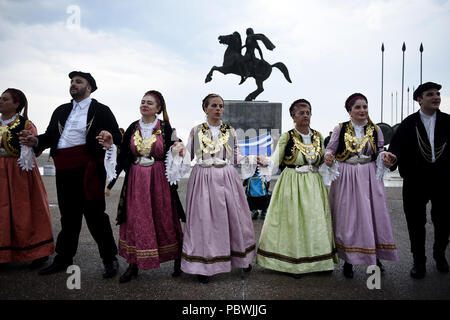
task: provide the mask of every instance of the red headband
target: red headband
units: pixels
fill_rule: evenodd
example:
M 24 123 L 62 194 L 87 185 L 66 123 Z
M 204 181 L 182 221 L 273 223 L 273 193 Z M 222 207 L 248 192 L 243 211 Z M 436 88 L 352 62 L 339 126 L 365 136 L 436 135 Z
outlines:
M 352 98 L 352 99 L 348 101 L 347 106 L 348 109 L 352 104 L 355 101 L 359 99 L 362 99 L 366 101 L 366 98 L 365 97 L 361 95 L 358 95 Z
M 160 98 L 156 95 L 158 94 L 153 93 L 149 93 L 149 95 L 153 96 L 160 106 L 162 107 L 161 104 Z

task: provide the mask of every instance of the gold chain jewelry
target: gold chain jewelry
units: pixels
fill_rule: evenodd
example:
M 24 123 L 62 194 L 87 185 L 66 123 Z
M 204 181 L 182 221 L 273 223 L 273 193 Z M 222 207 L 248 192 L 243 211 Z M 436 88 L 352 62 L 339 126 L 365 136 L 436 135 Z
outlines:
M 307 160 L 313 160 L 318 156 L 320 155 L 321 149 L 321 144 L 319 135 L 313 135 L 313 143 L 311 144 L 306 144 L 300 141 L 300 140 L 295 134 L 293 137 L 294 144 L 293 148 L 297 149 L 304 155 Z M 293 155 L 294 154 L 294 150 L 292 150 Z
M 228 143 L 229 135 L 229 134 L 228 130 L 223 130 L 223 128 L 220 129 L 220 134 L 217 140 L 212 140 L 212 134 L 210 130 L 206 131 L 208 132 L 203 132 L 203 130 L 199 130 L 198 135 L 202 152 L 205 153 L 214 154 L 220 151 L 222 147 Z
M 0 143 L 1 143 L 3 135 L 6 133 L 6 141 L 9 142 L 12 138 L 10 130 L 14 129 L 16 127 L 20 124 L 20 120 L 18 116 L 16 116 L 16 119 L 4 126 L 0 126 Z
M 155 142 L 157 138 L 157 135 L 161 134 L 162 131 L 160 129 L 153 133 L 151 137 L 147 139 L 143 139 L 139 132 L 139 130 L 136 130 L 134 137 L 134 143 L 137 151 L 142 155 L 148 154 L 151 148 L 151 147 Z
M 364 136 L 360 138 L 356 138 L 355 134 L 355 130 L 350 122 L 344 135 L 344 139 L 346 148 L 349 151 L 353 153 L 359 153 L 366 145 L 369 141 L 372 142 L 374 138 L 373 133 L 375 128 L 371 125 L 368 126 L 366 134 Z

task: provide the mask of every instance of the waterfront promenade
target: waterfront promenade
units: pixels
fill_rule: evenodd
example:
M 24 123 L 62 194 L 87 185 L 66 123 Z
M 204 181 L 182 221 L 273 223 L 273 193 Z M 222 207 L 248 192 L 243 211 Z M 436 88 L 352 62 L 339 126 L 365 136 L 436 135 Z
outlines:
M 137 279 L 125 284 L 120 284 L 117 277 L 105 280 L 101 276 L 103 268 L 96 245 L 88 231 L 84 220 L 77 254 L 73 262 L 81 268 L 81 288 L 70 290 L 66 284 L 69 274 L 63 272 L 54 275 L 44 276 L 38 275 L 36 270 L 30 270 L 25 263 L 13 263 L 0 265 L 0 300 L 39 300 L 43 299 L 72 300 L 110 299 L 133 300 L 290 300 L 334 300 L 338 299 L 351 300 L 372 299 L 381 300 L 450 299 L 450 275 L 437 272 L 431 255 L 433 234 L 431 219 L 428 211 L 427 236 L 427 274 L 424 280 L 414 280 L 409 275 L 412 260 L 409 251 L 409 240 L 402 208 L 401 191 L 401 179 L 394 174 L 388 178 L 386 190 L 388 199 L 388 206 L 391 213 L 394 234 L 400 261 L 396 262 L 384 262 L 387 271 L 381 275 L 380 289 L 369 289 L 366 282 L 370 275 L 366 273 L 367 266 L 355 266 L 355 279 L 346 279 L 342 273 L 342 260 L 332 273 L 305 274 L 301 279 L 294 279 L 281 273 L 261 268 L 255 264 L 251 273 L 245 274 L 238 268 L 229 273 L 213 276 L 208 284 L 200 284 L 193 275 L 184 274 L 178 278 L 171 278 L 172 262 L 164 263 L 160 269 L 141 271 Z M 50 204 L 55 240 L 60 228 L 60 224 L 54 176 L 43 176 Z M 114 226 L 119 193 L 124 179 L 120 177 L 107 200 L 107 212 L 112 223 L 115 239 L 118 239 L 118 226 Z M 187 179 L 182 179 L 179 190 L 181 200 L 184 204 Z M 254 220 L 254 230 L 258 240 L 264 220 Z M 124 272 L 128 264 L 119 256 L 120 273 Z M 450 259 L 450 248 L 446 256 Z M 274 180 L 270 186 L 276 185 Z

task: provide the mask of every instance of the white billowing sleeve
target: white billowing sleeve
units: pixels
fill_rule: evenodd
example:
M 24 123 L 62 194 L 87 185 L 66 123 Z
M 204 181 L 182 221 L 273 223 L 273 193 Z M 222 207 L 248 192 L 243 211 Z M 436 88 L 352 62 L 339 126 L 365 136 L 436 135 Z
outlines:
M 172 151 L 172 146 L 168 151 L 166 155 L 165 165 L 166 167 L 166 177 L 170 185 L 174 185 L 183 177 L 185 173 L 189 170 L 191 161 L 190 158 L 191 157 L 190 153 L 186 150 L 185 156 L 181 157 L 177 151 Z
M 34 161 L 35 155 L 33 150 L 32 147 L 21 145 L 21 149 L 20 156 L 17 160 L 21 169 L 27 171 L 31 171 L 34 167 Z
M 386 175 L 389 171 L 390 173 L 390 169 L 385 166 L 383 161 L 382 158 L 382 154 L 386 153 L 383 151 L 379 153 L 377 157 L 376 164 L 377 169 L 376 170 L 376 178 L 378 181 L 382 181 L 385 174 Z
M 107 180 L 108 182 L 118 177 L 115 170 L 117 162 L 117 148 L 115 144 L 113 144 L 109 149 L 103 148 L 106 150 L 104 160 L 104 164 L 105 170 L 107 174 Z
M 324 183 L 326 186 L 330 186 L 331 182 L 335 180 L 339 177 L 339 165 L 338 161 L 334 160 L 333 165 L 330 167 L 324 163 L 319 167 L 319 172 L 322 176 Z

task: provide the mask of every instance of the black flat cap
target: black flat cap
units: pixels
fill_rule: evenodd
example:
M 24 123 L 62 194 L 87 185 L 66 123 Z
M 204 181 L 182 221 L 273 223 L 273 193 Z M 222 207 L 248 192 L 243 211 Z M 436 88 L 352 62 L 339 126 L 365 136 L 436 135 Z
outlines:
M 95 79 L 94 79 L 90 73 L 86 73 L 79 71 L 73 71 L 69 73 L 69 78 L 71 79 L 75 76 L 79 76 L 87 80 L 91 87 L 92 88 L 91 93 L 95 91 L 97 88 Z
M 436 83 L 431 82 L 427 82 L 418 86 L 416 90 L 415 90 L 413 94 L 413 98 L 416 102 L 419 96 L 420 97 L 424 91 L 430 90 L 431 89 L 435 89 L 439 90 L 443 87 L 441 85 Z

